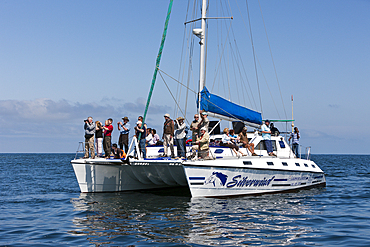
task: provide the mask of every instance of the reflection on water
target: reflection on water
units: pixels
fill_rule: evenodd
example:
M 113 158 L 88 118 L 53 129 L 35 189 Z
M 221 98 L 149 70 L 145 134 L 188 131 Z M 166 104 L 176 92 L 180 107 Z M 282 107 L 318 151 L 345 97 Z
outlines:
M 315 213 L 310 206 L 310 201 L 314 201 L 323 189 L 313 189 L 290 194 L 281 194 L 223 199 L 203 198 L 195 199 L 190 197 L 185 190 L 174 194 L 185 194 L 185 196 L 172 195 L 163 192 L 140 192 L 88 194 L 82 194 L 77 198 L 71 199 L 76 211 L 81 212 L 74 219 L 76 230 L 70 234 L 86 235 L 89 242 L 98 245 L 152 245 L 156 243 L 162 245 L 184 244 L 193 245 L 285 245 L 296 244 L 298 240 L 310 244 L 311 239 L 318 237 L 315 232 L 315 225 L 320 223 L 318 219 L 312 219 L 312 215 L 320 215 L 320 210 L 316 204 Z

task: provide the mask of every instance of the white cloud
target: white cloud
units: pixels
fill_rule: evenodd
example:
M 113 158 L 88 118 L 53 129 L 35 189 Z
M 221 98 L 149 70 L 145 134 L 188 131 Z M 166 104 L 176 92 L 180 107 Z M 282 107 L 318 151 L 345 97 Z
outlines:
M 138 115 L 143 115 L 145 105 L 145 101 L 140 98 L 133 103 L 128 103 L 120 102 L 114 104 L 114 99 L 105 99 L 97 103 L 72 103 L 65 100 L 55 101 L 50 99 L 43 98 L 32 100 L 0 100 L 0 122 L 1 126 L 0 133 L 2 139 L 6 142 L 6 138 L 19 138 L 20 144 L 23 138 L 47 138 L 54 137 L 56 141 L 60 138 L 64 138 L 79 139 L 83 138 L 83 120 L 92 115 L 95 120 L 103 121 L 108 118 L 113 118 L 115 123 L 121 120 L 122 116 L 127 116 L 132 120 L 136 120 Z M 150 107 L 148 114 L 157 119 L 163 119 L 155 114 L 163 114 L 171 109 L 171 107 L 156 105 Z M 115 128 L 114 135 L 118 135 L 118 132 Z

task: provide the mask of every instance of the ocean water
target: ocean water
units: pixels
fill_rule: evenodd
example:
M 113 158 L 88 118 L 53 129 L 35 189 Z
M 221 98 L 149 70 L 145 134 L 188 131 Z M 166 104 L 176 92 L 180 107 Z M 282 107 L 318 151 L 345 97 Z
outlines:
M 327 187 L 304 190 L 294 193 L 242 197 L 226 199 L 192 199 L 187 189 L 178 189 L 136 192 L 81 194 L 70 162 L 74 158 L 74 154 L 0 154 L 0 182 L 1 186 L 0 213 L 0 246 L 183 246 L 370 246 L 370 155 L 313 155 L 312 159 L 326 172 Z

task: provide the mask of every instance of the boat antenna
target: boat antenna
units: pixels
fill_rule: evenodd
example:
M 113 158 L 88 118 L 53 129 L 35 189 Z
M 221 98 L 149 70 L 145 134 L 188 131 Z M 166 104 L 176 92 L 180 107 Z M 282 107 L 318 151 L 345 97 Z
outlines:
M 294 124 L 293 111 L 293 95 L 291 95 L 292 109 L 292 125 L 291 123 L 292 129 L 292 134 L 294 129 Z
M 145 121 L 151 98 L 153 92 L 156 79 L 158 71 L 162 53 L 166 36 L 167 32 L 167 29 L 170 16 L 172 8 L 173 0 L 170 0 L 170 4 L 169 5 L 163 33 L 161 43 L 157 57 L 156 62 L 155 70 L 153 76 L 152 82 L 148 97 L 143 117 L 143 121 L 142 128 L 144 125 Z M 139 133 L 138 141 L 141 137 L 141 133 Z

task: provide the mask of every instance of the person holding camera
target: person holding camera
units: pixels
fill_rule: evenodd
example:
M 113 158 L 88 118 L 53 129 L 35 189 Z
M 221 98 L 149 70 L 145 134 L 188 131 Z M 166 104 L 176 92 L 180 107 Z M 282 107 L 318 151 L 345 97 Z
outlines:
M 99 121 L 95 121 L 96 129 L 95 135 L 96 145 L 96 152 L 98 157 L 102 157 L 103 151 L 103 127 L 101 122 Z
M 126 154 L 128 151 L 129 134 L 130 130 L 129 118 L 127 116 L 123 118 L 122 117 L 123 122 L 124 123 L 120 122 L 117 123 L 118 127 L 118 129 L 120 132 L 119 140 L 118 142 L 121 150 L 122 148 L 122 151 L 124 146 Z
M 93 159 L 95 158 L 94 141 L 94 136 L 96 128 L 94 121 L 93 123 L 93 119 L 91 116 L 87 118 L 89 119 L 84 120 L 85 124 L 84 123 L 85 135 L 85 152 L 84 157 L 85 159 L 89 158 L 89 151 L 91 154 L 91 158 Z

